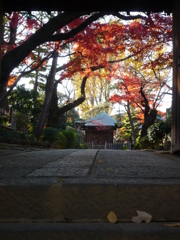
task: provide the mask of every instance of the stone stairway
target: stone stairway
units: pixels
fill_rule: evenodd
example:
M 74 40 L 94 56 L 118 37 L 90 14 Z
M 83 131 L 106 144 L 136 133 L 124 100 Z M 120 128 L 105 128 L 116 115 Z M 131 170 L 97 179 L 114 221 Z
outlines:
M 168 227 L 167 224 L 180 222 L 180 157 L 168 154 L 161 154 L 138 151 L 87 150 L 42 150 L 36 151 L 27 149 L 23 151 L 15 150 L 8 154 L 7 150 L 1 150 L 0 169 L 0 240 L 23 239 L 94 239 L 114 239 L 112 240 L 121 239 L 147 239 L 180 240 L 180 227 Z M 152 215 L 152 221 L 149 223 L 144 223 L 136 224 L 131 221 L 132 216 L 137 216 L 136 210 L 148 212 Z M 114 211 L 118 220 L 115 224 L 109 222 L 107 216 L 110 211 Z

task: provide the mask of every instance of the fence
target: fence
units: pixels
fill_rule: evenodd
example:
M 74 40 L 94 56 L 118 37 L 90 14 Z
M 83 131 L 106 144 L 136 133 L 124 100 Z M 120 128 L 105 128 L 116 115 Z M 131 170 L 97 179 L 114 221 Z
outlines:
M 131 142 L 115 143 L 107 143 L 106 141 L 104 145 L 98 145 L 93 143 L 93 141 L 90 143 L 88 143 L 89 147 L 89 148 L 94 149 L 112 149 L 123 150 L 125 148 L 129 150 L 131 150 Z

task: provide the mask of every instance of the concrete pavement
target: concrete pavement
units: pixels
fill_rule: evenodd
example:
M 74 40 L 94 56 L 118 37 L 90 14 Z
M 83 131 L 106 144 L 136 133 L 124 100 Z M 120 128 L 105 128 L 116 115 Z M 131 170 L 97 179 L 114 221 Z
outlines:
M 60 150 L 52 149 L 47 150 L 45 149 L 10 149 L 8 150 L 0 149 L 0 177 L 1 181 L 13 179 L 22 181 L 28 178 L 39 178 L 44 177 L 53 178 L 57 177 L 66 178 L 79 178 L 81 177 L 94 179 L 94 178 L 111 180 L 112 179 L 120 180 L 127 179 L 127 181 L 134 178 L 134 181 L 141 179 L 145 180 L 150 179 L 165 179 L 163 180 L 171 179 L 178 180 L 180 177 L 180 156 L 172 155 L 168 153 L 140 151 L 136 150 L 132 151 L 114 150 L 92 150 L 64 149 Z
M 65 232 L 58 230 L 54 236 L 64 234 L 62 239 L 70 239 L 72 238 L 64 233 L 70 228 L 75 240 L 76 232 L 80 231 L 80 223 L 86 237 L 81 239 L 92 239 L 87 237 L 94 230 L 94 236 L 100 236 L 96 239 L 118 239 L 109 237 L 117 235 L 123 229 L 123 237 L 119 239 L 141 239 L 140 237 L 134 238 L 132 232 L 137 232 L 141 228 L 141 235 L 155 231 L 155 238 L 150 238 L 154 235 L 142 239 L 180 239 L 180 228 L 165 228 L 163 223 L 180 221 L 180 157 L 166 152 L 159 152 L 111 150 L 89 150 L 67 149 L 63 150 L 49 149 L 31 149 L 13 148 L 9 149 L 0 149 L 0 223 L 0 237 L 13 235 L 15 237 L 10 239 L 22 239 L 18 237 L 22 234 L 22 225 L 23 223 L 27 234 L 25 239 L 32 239 L 27 236 L 34 236 L 46 226 L 49 230 L 45 239 L 49 239 L 49 233 L 59 225 L 59 229 L 64 228 Z M 131 223 L 131 217 L 136 215 L 136 209 L 150 213 L 153 217 L 151 225 L 141 225 L 136 229 L 137 224 Z M 117 216 L 119 225 L 121 223 L 121 230 L 117 229 L 114 225 L 108 223 L 107 215 L 110 211 L 114 211 Z M 100 223 L 107 227 L 108 238 L 105 237 L 103 230 L 98 233 L 97 229 Z M 15 222 L 18 230 L 8 235 L 7 229 L 14 229 Z M 46 225 L 32 225 L 32 223 L 42 223 Z M 157 232 L 158 228 L 161 233 L 158 238 Z M 171 238 L 163 238 L 163 236 L 168 236 L 168 233 Z M 47 225 L 50 223 L 56 223 L 56 225 Z M 28 235 L 29 230 L 32 234 Z

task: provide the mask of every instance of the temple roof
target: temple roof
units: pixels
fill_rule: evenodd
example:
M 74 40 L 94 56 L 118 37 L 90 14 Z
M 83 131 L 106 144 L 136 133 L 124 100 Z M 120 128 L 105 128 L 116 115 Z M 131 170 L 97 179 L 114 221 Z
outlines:
M 85 121 L 84 127 L 94 127 L 107 126 L 116 127 L 116 120 L 108 115 L 106 112 L 103 112 Z

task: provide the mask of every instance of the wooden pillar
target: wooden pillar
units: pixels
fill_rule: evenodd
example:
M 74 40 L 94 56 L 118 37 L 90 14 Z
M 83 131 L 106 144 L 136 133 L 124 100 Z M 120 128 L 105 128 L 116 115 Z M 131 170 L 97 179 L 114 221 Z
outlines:
M 178 0 L 173 0 L 173 88 L 172 109 L 172 140 L 171 153 L 176 153 L 174 152 L 180 151 L 180 1 Z

